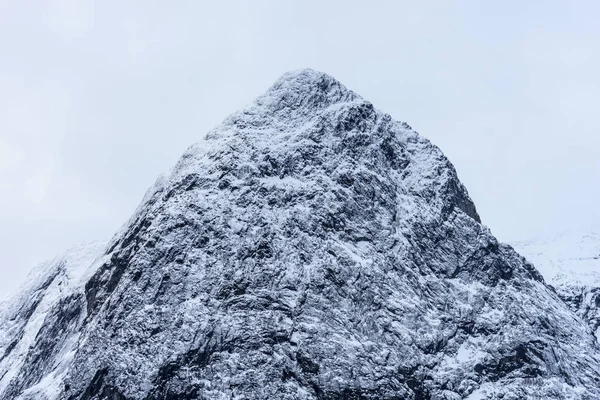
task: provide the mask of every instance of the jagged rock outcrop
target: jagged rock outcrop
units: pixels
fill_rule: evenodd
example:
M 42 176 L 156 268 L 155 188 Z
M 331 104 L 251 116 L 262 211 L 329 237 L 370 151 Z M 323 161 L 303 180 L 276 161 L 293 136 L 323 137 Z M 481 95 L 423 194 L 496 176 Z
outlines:
M 11 377 L 0 380 L 8 388 L 0 398 L 119 399 L 449 399 L 599 398 L 600 394 L 600 348 L 584 322 L 546 285 L 537 270 L 510 247 L 499 243 L 482 223 L 454 168 L 440 150 L 403 123 L 397 122 L 329 76 L 309 69 L 286 74 L 251 105 L 229 117 L 199 144 L 189 148 L 170 174 L 158 180 L 132 218 L 109 244 L 103 257 L 91 267 L 95 273 L 74 292 L 84 294 L 55 308 L 69 311 L 73 335 L 59 373 L 53 371 L 55 358 L 24 363 Z M 62 332 L 60 318 L 46 318 L 34 343 L 42 348 L 49 339 L 44 332 Z M 51 380 L 53 390 L 43 390 Z

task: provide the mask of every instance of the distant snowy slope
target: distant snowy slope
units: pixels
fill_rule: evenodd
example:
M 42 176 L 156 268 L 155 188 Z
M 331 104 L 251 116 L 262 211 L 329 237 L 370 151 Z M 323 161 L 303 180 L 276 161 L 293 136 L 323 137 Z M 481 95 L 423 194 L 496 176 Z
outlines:
M 600 341 L 600 233 L 594 232 L 585 234 L 573 232 L 568 232 L 546 238 L 513 243 L 514 248 L 536 266 L 547 282 L 555 288 L 560 296 L 584 319 L 588 322 Z
M 583 234 L 570 232 L 547 238 L 514 243 L 514 247 L 537 267 L 549 284 L 554 286 L 571 285 L 600 287 L 600 233 L 593 233 Z

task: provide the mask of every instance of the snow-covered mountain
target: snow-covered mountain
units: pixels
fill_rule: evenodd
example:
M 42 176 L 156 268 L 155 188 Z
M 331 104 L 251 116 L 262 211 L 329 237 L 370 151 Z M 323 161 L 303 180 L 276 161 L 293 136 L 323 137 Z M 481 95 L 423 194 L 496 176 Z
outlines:
M 480 220 L 475 207 L 452 166 L 439 149 L 402 122 L 398 122 L 327 75 L 309 69 L 286 74 L 251 105 L 231 116 L 185 153 L 174 169 L 152 187 L 131 219 L 106 247 L 92 250 L 89 258 L 75 257 L 78 268 L 49 267 L 5 312 L 0 323 L 0 399 L 358 399 L 600 399 L 600 348 L 586 323 L 564 303 L 530 263 L 508 246 L 498 242 Z
M 600 342 L 600 233 L 589 232 L 585 234 L 571 231 L 547 238 L 537 239 L 513 244 L 516 250 L 534 264 L 544 277 L 547 283 L 553 286 L 564 301 L 582 318 L 587 321 Z

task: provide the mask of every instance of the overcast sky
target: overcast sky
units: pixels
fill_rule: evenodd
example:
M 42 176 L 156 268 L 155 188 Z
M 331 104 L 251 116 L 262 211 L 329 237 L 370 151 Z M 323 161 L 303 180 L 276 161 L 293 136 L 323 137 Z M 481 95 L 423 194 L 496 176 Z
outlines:
M 235 1 L 210 2 L 190 1 L 21 1 L 0 0 L 0 298 L 17 286 L 34 264 L 50 258 L 79 242 L 110 238 L 136 207 L 147 188 L 176 162 L 181 153 L 230 113 L 243 106 L 265 90 L 285 71 L 308 67 L 327 72 L 395 118 L 404 121 L 438 145 L 453 162 L 477 206 L 483 220 L 502 241 L 513 241 L 568 229 L 585 229 L 599 225 L 600 123 L 600 2 L 594 1 L 369 1 Z

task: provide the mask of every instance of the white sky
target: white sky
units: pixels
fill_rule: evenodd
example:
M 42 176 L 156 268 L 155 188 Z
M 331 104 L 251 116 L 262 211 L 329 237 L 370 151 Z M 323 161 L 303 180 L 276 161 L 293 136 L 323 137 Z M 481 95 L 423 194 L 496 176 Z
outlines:
M 233 1 L 211 2 L 185 1 L 0 1 L 0 298 L 17 286 L 32 266 L 82 241 L 108 239 L 131 214 L 147 188 L 178 159 L 179 155 L 231 112 L 247 104 L 285 71 L 308 67 L 327 72 L 395 118 L 404 121 L 438 145 L 453 162 L 476 203 L 483 220 L 501 240 L 510 241 L 567 229 L 600 226 L 598 206 L 600 165 L 599 113 L 600 99 L 600 1 L 428 1 Z

